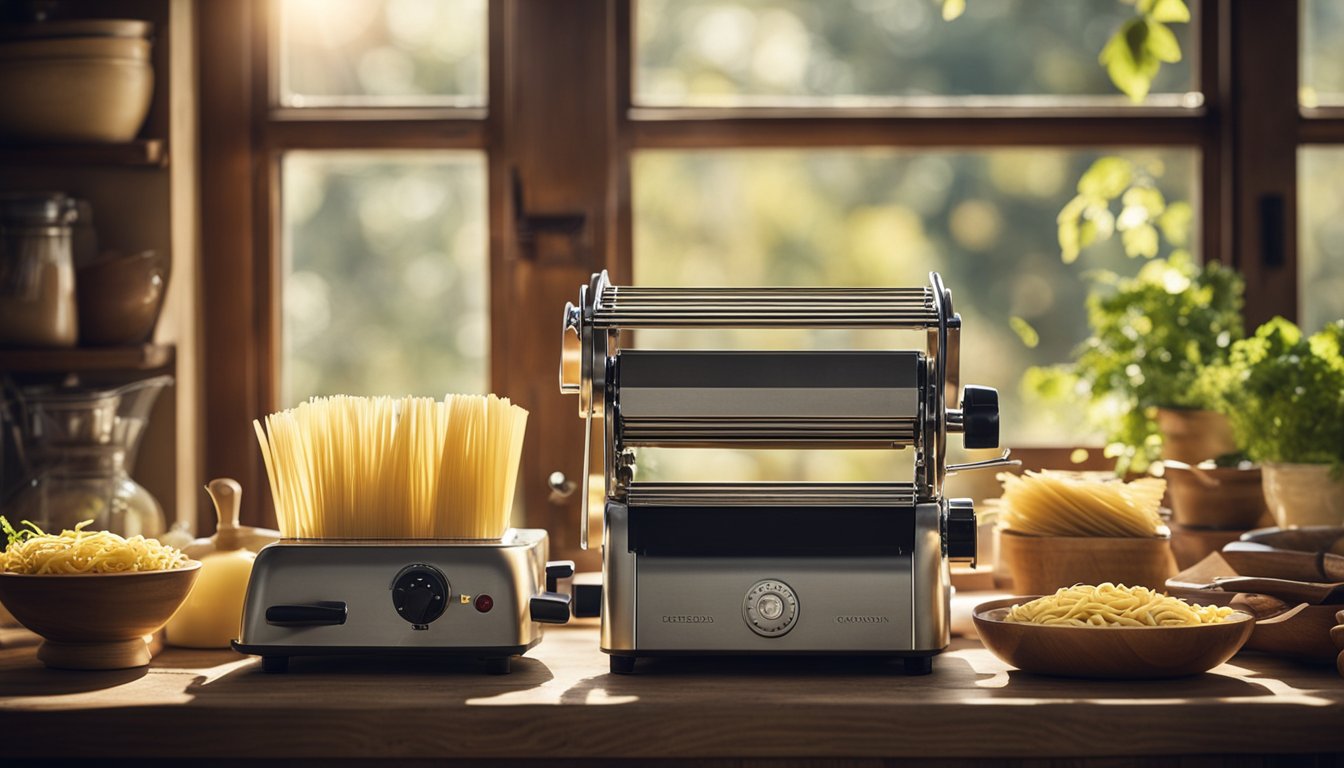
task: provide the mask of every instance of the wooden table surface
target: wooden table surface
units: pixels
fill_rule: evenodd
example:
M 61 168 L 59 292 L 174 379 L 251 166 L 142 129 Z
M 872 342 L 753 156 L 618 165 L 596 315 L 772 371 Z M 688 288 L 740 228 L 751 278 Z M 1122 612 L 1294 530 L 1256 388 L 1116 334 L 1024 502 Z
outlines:
M 593 627 L 555 628 L 508 676 L 488 677 L 471 661 L 395 659 L 295 659 L 288 674 L 263 674 L 256 659 L 225 651 L 165 650 L 148 669 L 108 672 L 46 670 L 35 660 L 34 637 L 19 629 L 0 632 L 0 760 L 29 757 L 334 758 L 707 758 L 733 761 L 742 758 L 1025 758 L 1232 754 L 1291 753 L 1344 753 L 1344 681 L 1331 669 L 1245 654 L 1201 677 L 1165 682 L 1094 682 L 1037 677 L 1009 669 L 971 639 L 957 639 L 926 677 L 905 678 L 894 665 L 872 660 L 799 659 L 652 660 L 635 676 L 610 676 Z

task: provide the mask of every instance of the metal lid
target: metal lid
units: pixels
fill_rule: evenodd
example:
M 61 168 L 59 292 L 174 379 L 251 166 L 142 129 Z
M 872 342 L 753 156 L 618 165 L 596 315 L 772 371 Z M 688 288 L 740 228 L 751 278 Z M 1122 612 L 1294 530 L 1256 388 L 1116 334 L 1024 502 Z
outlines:
M 70 225 L 77 217 L 76 201 L 63 193 L 56 192 L 44 193 L 17 193 L 0 195 L 0 224 L 37 226 Z

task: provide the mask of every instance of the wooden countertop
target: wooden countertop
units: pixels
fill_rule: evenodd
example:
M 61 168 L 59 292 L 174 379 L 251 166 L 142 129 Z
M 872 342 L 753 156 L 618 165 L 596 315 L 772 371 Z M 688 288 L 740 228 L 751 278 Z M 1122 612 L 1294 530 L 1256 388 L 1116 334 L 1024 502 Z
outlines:
M 289 674 L 263 674 L 257 660 L 227 651 L 165 650 L 148 669 L 98 673 L 46 670 L 35 659 L 34 637 L 21 630 L 0 631 L 0 719 L 6 758 L 109 756 L 216 758 L 552 758 L 1018 758 L 1241 754 L 1344 752 L 1344 681 L 1333 670 L 1245 654 L 1201 677 L 1169 682 L 1091 682 L 1036 677 L 1007 668 L 972 639 L 957 639 L 927 677 L 908 678 L 880 661 L 823 659 L 652 660 L 636 676 L 610 676 L 593 627 L 550 629 L 544 641 L 507 676 L 487 676 L 471 661 L 295 659 Z

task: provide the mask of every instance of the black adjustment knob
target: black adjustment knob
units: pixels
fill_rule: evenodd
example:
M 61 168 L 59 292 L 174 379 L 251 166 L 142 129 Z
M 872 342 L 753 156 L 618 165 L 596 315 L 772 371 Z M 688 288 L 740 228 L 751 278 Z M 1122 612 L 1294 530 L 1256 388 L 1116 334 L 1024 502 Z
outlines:
M 963 438 L 964 447 L 969 449 L 988 448 L 996 448 L 999 444 L 999 399 L 997 390 L 990 387 L 968 385 L 963 388 L 962 402 Z
M 395 609 L 402 618 L 418 628 L 422 628 L 437 619 L 444 613 L 450 594 L 449 582 L 438 569 L 428 565 L 417 564 L 405 567 L 394 580 L 392 587 L 392 598 Z
M 974 566 L 977 556 L 977 524 L 972 499 L 966 498 L 948 499 L 944 530 L 944 539 L 948 559 L 967 560 Z

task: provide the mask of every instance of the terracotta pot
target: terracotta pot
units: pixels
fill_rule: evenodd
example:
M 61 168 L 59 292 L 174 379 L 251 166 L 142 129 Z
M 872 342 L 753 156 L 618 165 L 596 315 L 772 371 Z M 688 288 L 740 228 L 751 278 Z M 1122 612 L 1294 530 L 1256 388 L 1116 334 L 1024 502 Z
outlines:
M 1313 526 L 1344 526 L 1344 477 L 1332 477 L 1332 466 L 1322 464 L 1305 464 L 1265 462 L 1262 467 L 1264 497 L 1278 527 Z
M 1050 594 L 1058 589 L 1080 583 L 1094 585 L 1106 582 L 1159 589 L 1164 587 L 1165 581 L 1178 572 L 1168 537 L 1040 537 L 1002 531 L 1000 538 L 1000 557 L 1013 579 L 1015 592 L 1023 594 Z
M 1235 467 L 1202 469 L 1189 465 L 1167 462 L 1164 475 L 1167 480 L 1174 521 L 1184 526 L 1195 528 L 1227 530 L 1247 530 L 1259 526 L 1267 513 L 1262 486 L 1262 474 L 1259 468 L 1240 469 Z
M 1157 423 L 1163 438 L 1162 457 L 1192 465 L 1227 454 L 1235 452 L 1237 448 L 1230 424 L 1224 415 L 1208 410 L 1158 408 L 1157 413 Z

